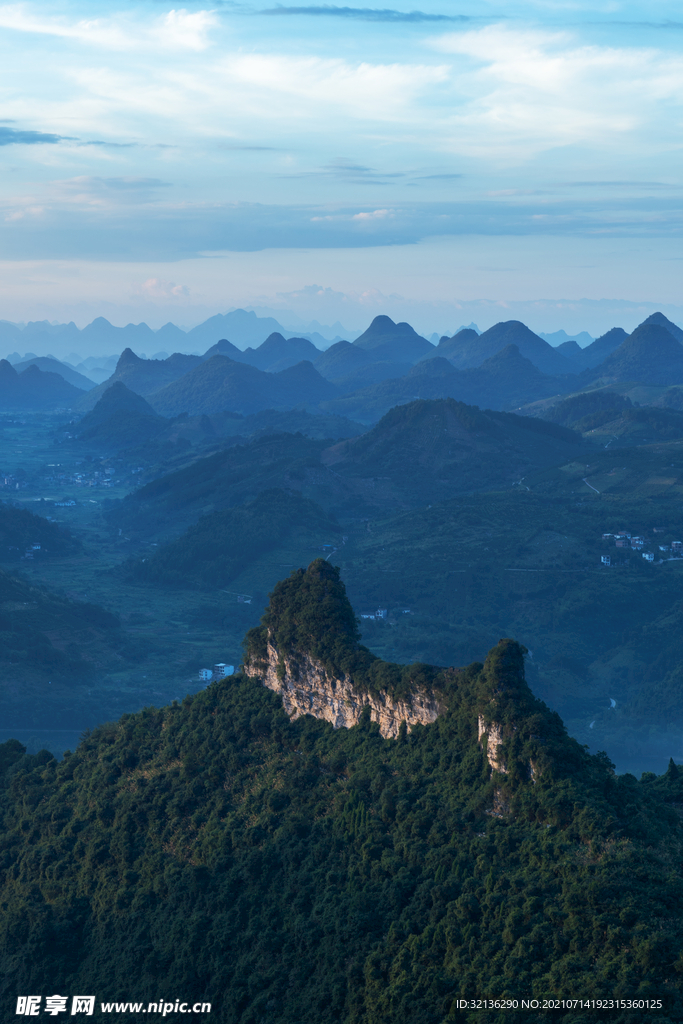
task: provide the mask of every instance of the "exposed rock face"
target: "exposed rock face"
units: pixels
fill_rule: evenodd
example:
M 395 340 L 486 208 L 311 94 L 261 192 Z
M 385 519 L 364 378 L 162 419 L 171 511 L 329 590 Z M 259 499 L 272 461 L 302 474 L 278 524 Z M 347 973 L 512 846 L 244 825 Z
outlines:
M 281 695 L 285 710 L 292 720 L 306 714 L 331 722 L 334 728 L 351 727 L 357 724 L 365 707 L 369 705 L 371 719 L 379 723 L 381 735 L 387 738 L 397 738 L 402 720 L 406 722 L 408 729 L 415 724 L 431 724 L 445 708 L 433 694 L 421 689 L 414 690 L 410 701 L 392 701 L 388 695 L 376 695 L 356 691 L 349 676 L 331 677 L 322 664 L 306 654 L 299 654 L 295 660 L 284 656 L 284 673 L 278 674 L 279 652 L 269 641 L 267 648 L 267 662 L 258 662 L 253 660 L 245 662 L 244 674 L 262 679 L 265 686 Z
M 493 722 L 487 724 L 481 714 L 478 719 L 478 736 L 479 742 L 482 746 L 482 740 L 486 737 L 486 755 L 488 762 L 492 769 L 503 774 L 507 774 L 507 768 L 502 758 L 500 750 L 505 738 L 503 728 L 500 724 Z

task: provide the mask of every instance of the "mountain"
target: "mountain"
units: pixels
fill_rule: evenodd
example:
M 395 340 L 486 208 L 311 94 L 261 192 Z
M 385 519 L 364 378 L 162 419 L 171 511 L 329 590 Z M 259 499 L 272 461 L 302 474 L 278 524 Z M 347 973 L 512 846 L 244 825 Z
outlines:
M 507 489 L 531 471 L 571 460 L 580 450 L 582 443 L 578 435 L 569 430 L 526 417 L 480 409 L 449 398 L 435 401 L 417 401 L 393 408 L 367 433 L 337 444 L 322 454 L 322 461 L 369 503 L 404 506 L 436 501 L 474 491 Z
M 573 1000 L 625 1000 L 627 1009 L 609 1014 L 616 1024 L 643 1019 L 642 1001 L 656 999 L 658 1024 L 680 1021 L 683 1005 L 676 969 L 683 940 L 683 880 L 678 853 L 682 829 L 677 810 L 683 787 L 676 763 L 661 777 L 617 776 L 606 754 L 591 755 L 566 733 L 562 720 L 533 695 L 525 679 L 523 645 L 503 638 L 482 661 L 463 669 L 396 664 L 374 657 L 360 642 L 357 622 L 337 569 L 319 559 L 276 585 L 261 625 L 247 635 L 244 671 L 166 708 L 149 707 L 93 730 L 58 763 L 46 751 L 28 758 L 15 740 L 1 746 L 3 834 L 1 998 L 14 1009 L 18 992 L 97 992 L 98 1001 L 136 999 L 131 1021 L 173 1012 L 175 997 L 226 1022 L 268 1020 L 275 1024 L 352 1024 L 359 1021 L 423 1024 L 461 1018 L 470 999 L 558 1001 L 552 1018 L 562 1024 L 578 1020 Z M 520 1012 L 495 1010 L 500 1022 Z M 535 1008 L 518 1019 L 541 1019 Z
M 529 360 L 522 357 L 516 346 L 510 345 L 482 363 L 480 367 L 457 371 L 449 359 L 438 356 L 420 361 L 404 377 L 386 380 L 376 385 L 342 396 L 324 404 L 324 409 L 366 423 L 375 422 L 392 407 L 418 398 L 435 399 L 450 397 L 472 404 L 495 408 L 517 408 L 541 398 L 565 392 L 575 386 L 576 378 L 572 376 L 550 377 L 542 373 Z M 337 381 L 340 388 L 345 382 Z
M 374 318 L 367 330 L 354 341 L 353 345 L 370 354 L 374 361 L 381 361 L 415 363 L 433 350 L 432 344 L 417 334 L 409 324 L 403 322 L 396 324 L 387 316 L 381 315 Z
M 117 449 L 138 444 L 160 433 L 168 422 L 158 415 L 144 398 L 128 389 L 119 379 L 109 386 L 103 393 L 94 408 L 81 419 L 74 431 L 78 440 L 93 442 Z
M 92 352 L 99 347 L 104 347 L 109 351 L 121 351 L 125 349 L 129 349 L 133 346 L 139 350 L 143 348 L 154 351 L 159 349 L 155 332 L 144 323 L 136 324 L 129 324 L 122 328 L 115 327 L 103 317 L 98 317 L 81 330 L 76 343 L 87 351 Z
M 573 363 L 577 363 L 583 369 L 583 350 L 573 338 L 560 344 L 556 347 L 556 351 L 564 357 Z
M 232 437 L 237 436 L 250 437 L 257 434 L 300 433 L 306 437 L 321 439 L 340 439 L 355 436 L 365 431 L 364 427 L 345 418 L 329 415 L 315 415 L 300 409 L 281 411 L 269 409 L 247 416 L 231 413 L 214 414 L 210 420 L 216 435 L 222 437 Z
M 91 390 L 79 405 L 79 410 L 84 412 L 92 409 L 111 384 L 117 381 L 124 383 L 128 389 L 140 395 L 150 395 L 160 390 L 170 383 L 182 377 L 189 371 L 202 363 L 202 357 L 177 353 L 163 360 L 143 359 L 137 356 L 129 347 L 122 352 L 112 376 Z
M 683 344 L 683 330 L 671 321 L 661 312 L 655 312 L 646 318 L 640 326 L 654 324 L 661 326 L 667 329 L 672 336 L 680 343 Z
M 89 378 L 78 372 L 73 368 L 51 357 L 36 357 L 14 363 L 14 369 L 21 374 L 28 366 L 35 365 L 42 371 L 59 374 L 65 381 L 82 390 L 89 391 L 94 387 L 93 381 Z
M 623 329 L 614 327 L 598 338 L 590 345 L 583 349 L 580 357 L 582 366 L 586 368 L 597 366 L 625 341 L 628 335 Z
M 222 355 L 239 362 L 244 361 L 242 351 L 226 339 L 220 339 L 207 350 L 202 358 L 205 360 L 215 355 Z
M 448 359 L 453 354 L 458 355 L 462 350 L 463 344 L 476 345 L 477 341 L 480 336 L 478 332 L 470 328 L 461 328 L 453 337 L 442 336 L 432 352 L 427 353 L 424 359 L 429 359 L 442 357 Z
M 363 350 L 352 343 L 343 340 L 334 344 L 324 352 L 318 355 L 313 362 L 319 373 L 328 380 L 345 377 L 373 361 L 372 357 Z
M 623 410 L 632 408 L 631 400 L 608 390 L 596 390 L 573 395 L 556 403 L 541 413 L 542 419 L 579 430 L 588 430 L 598 422 L 603 423 L 610 417 L 617 417 Z
M 591 344 L 595 339 L 585 331 L 580 332 L 577 334 L 568 335 L 564 330 L 559 330 L 551 333 L 537 332 L 540 337 L 559 350 L 570 341 L 574 341 L 578 348 L 582 349 Z
M 243 351 L 242 356 L 243 361 L 261 370 L 275 372 L 288 368 L 302 361 L 314 362 L 321 352 L 308 339 L 293 337 L 286 339 L 278 332 L 273 332 L 258 348 L 248 348 Z
M 409 363 L 400 363 L 384 361 L 379 361 L 368 363 L 343 376 L 331 379 L 332 383 L 336 386 L 340 393 L 349 395 L 385 381 L 396 380 L 410 374 L 414 367 Z
M 601 434 L 609 439 L 611 448 L 617 447 L 614 442 L 620 442 L 619 446 L 674 440 L 683 437 L 683 414 L 671 408 L 634 407 L 629 398 L 606 389 L 580 393 L 562 401 L 541 413 L 543 419 L 570 427 L 580 432 L 590 432 L 592 440 L 599 441 Z
M 184 588 L 207 588 L 226 587 L 252 561 L 285 542 L 291 544 L 302 539 L 309 548 L 319 548 L 324 543 L 341 542 L 341 530 L 336 520 L 315 503 L 297 494 L 276 489 L 261 492 L 253 501 L 243 505 L 205 515 L 179 538 L 159 548 L 149 557 L 132 563 L 128 571 L 139 581 Z
M 170 530 L 175 533 L 197 521 L 201 516 L 254 500 L 260 492 L 274 488 L 298 492 L 330 508 L 329 491 L 345 493 L 343 486 L 320 462 L 320 453 L 329 447 L 329 440 L 314 440 L 300 435 L 283 433 L 263 435 L 197 460 L 187 467 L 161 476 L 128 495 L 107 514 L 113 528 L 123 528 L 132 536 L 155 534 Z
M 567 375 L 560 377 L 550 376 L 540 371 L 530 359 L 524 357 L 516 345 L 511 344 L 484 361 L 479 367 L 462 371 L 461 380 L 465 390 L 460 392 L 458 397 L 471 403 L 499 409 L 515 409 L 546 396 L 564 392 L 575 386 L 576 377 Z
M 19 375 L 8 361 L 3 359 L 0 363 L 0 405 L 4 411 L 52 411 L 59 408 L 69 408 L 77 406 L 79 399 L 85 395 L 84 391 L 67 382 L 60 374 L 42 371 L 36 365 L 31 365 Z
M 600 380 L 604 382 L 629 381 L 655 385 L 670 385 L 683 383 L 683 348 L 666 327 L 653 323 L 643 323 L 629 336 L 600 364 L 586 371 L 582 375 L 586 382 Z
M 452 339 L 453 345 L 443 347 L 448 353 L 447 357 L 457 369 L 476 368 L 489 358 L 509 345 L 516 345 L 521 354 L 547 375 L 564 375 L 575 371 L 575 367 L 550 345 L 531 331 L 522 323 L 518 321 L 500 322 L 478 336 L 472 331 L 462 331 Z
M 317 406 L 319 402 L 336 395 L 337 389 L 319 375 L 310 362 L 305 361 L 278 373 L 267 373 L 245 364 L 236 362 L 224 356 L 216 355 L 197 366 L 181 378 L 150 396 L 150 403 L 161 415 L 174 416 L 186 411 L 193 416 L 201 413 L 212 414 L 227 410 L 247 415 L 265 409 L 280 409 L 298 406 Z
M 274 333 L 282 331 L 282 326 L 274 317 L 258 317 L 254 312 L 238 309 L 226 314 L 215 315 L 186 333 L 186 343 L 200 351 L 213 344 L 220 338 L 238 338 L 241 347 L 258 346 Z
M 482 411 L 450 399 L 435 401 L 418 401 L 394 408 L 368 433 L 336 444 L 295 435 L 265 435 L 198 460 L 184 469 L 162 476 L 129 495 L 107 514 L 112 526 L 135 536 L 188 527 L 201 516 L 255 500 L 259 492 L 273 488 L 297 492 L 334 514 L 365 515 L 368 510 L 414 507 L 472 492 L 506 489 L 531 471 L 570 461 L 582 452 L 583 440 L 570 430 L 527 417 Z

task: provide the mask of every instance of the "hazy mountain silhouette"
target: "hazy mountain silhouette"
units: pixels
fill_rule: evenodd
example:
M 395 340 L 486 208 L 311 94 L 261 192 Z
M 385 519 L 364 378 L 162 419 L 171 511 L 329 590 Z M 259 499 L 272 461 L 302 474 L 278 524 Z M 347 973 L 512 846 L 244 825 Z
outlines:
M 120 380 L 114 382 L 102 395 L 93 409 L 81 419 L 74 431 L 79 440 L 100 442 L 117 449 L 138 444 L 160 433 L 167 424 L 166 420 L 158 415 L 144 398 L 130 390 Z
M 450 345 L 439 346 L 456 368 L 461 369 L 474 368 L 482 365 L 484 361 L 511 344 L 516 345 L 522 355 L 529 360 L 544 373 L 550 375 L 560 375 L 575 372 L 575 367 L 555 349 L 519 321 L 500 322 L 478 336 L 471 330 L 461 332 L 452 339 Z
M 386 380 L 378 384 L 325 403 L 326 410 L 366 423 L 376 421 L 392 407 L 418 398 L 427 399 L 455 398 L 468 403 L 494 408 L 516 408 L 539 399 L 567 391 L 576 387 L 576 378 L 572 376 L 552 377 L 544 374 L 527 359 L 522 356 L 516 346 L 510 345 L 487 360 L 480 367 L 463 370 L 456 370 L 450 361 L 440 356 L 419 362 L 403 378 Z
M 318 355 L 314 361 L 314 365 L 320 374 L 328 380 L 346 377 L 361 367 L 366 366 L 372 361 L 372 356 L 351 342 L 343 340 L 334 344 L 324 352 Z
M 556 351 L 564 357 L 574 363 L 578 364 L 579 368 L 583 368 L 582 356 L 584 351 L 574 339 L 569 339 L 556 347 Z
M 248 348 L 243 351 L 241 361 L 262 370 L 274 372 L 286 369 L 304 360 L 314 362 L 320 354 L 320 350 L 307 339 L 295 337 L 285 339 L 281 333 L 275 331 L 260 345 L 256 348 Z
M 58 373 L 65 381 L 82 390 L 88 391 L 95 387 L 94 382 L 71 367 L 51 357 L 42 357 L 38 356 L 12 364 L 19 374 L 30 366 L 34 365 L 44 372 Z
M 85 392 L 66 381 L 61 375 L 40 370 L 37 366 L 31 365 L 19 375 L 9 362 L 3 359 L 0 363 L 0 407 L 6 411 L 49 411 L 59 408 L 74 408 Z
M 396 324 L 387 316 L 381 315 L 374 318 L 368 329 L 353 342 L 355 346 L 371 354 L 374 361 L 382 361 L 415 363 L 433 350 L 434 346 L 424 338 L 417 334 L 409 324 L 403 322 Z
M 606 382 L 631 381 L 657 385 L 670 385 L 683 383 L 683 347 L 666 327 L 656 323 L 643 323 L 629 336 L 599 365 L 584 372 L 585 381 L 602 380 Z
M 268 373 L 243 363 L 238 363 L 224 356 L 216 355 L 150 397 L 150 403 L 160 414 L 174 416 L 186 411 L 191 415 L 216 413 L 227 409 L 247 415 L 265 409 L 279 409 L 297 406 L 315 406 L 321 401 L 337 394 L 337 389 L 317 372 L 310 362 L 305 361 L 278 373 Z
M 149 395 L 161 389 L 168 384 L 178 379 L 203 361 L 199 356 L 176 353 L 163 360 L 147 360 L 139 358 L 129 347 L 122 352 L 113 375 L 88 393 L 78 407 L 83 411 L 94 408 L 95 404 L 113 382 L 121 381 L 132 391 L 140 395 Z
M 577 360 L 584 370 L 598 365 L 606 359 L 614 350 L 618 348 L 629 335 L 621 328 L 615 327 L 596 339 L 592 344 L 581 350 L 580 356 Z
M 202 358 L 206 360 L 214 355 L 224 355 L 236 361 L 244 361 L 242 350 L 238 349 L 236 346 L 226 339 L 220 339 L 205 352 Z
M 639 326 L 655 324 L 666 328 L 679 343 L 683 344 L 683 330 L 671 321 L 661 312 L 655 312 L 646 318 Z

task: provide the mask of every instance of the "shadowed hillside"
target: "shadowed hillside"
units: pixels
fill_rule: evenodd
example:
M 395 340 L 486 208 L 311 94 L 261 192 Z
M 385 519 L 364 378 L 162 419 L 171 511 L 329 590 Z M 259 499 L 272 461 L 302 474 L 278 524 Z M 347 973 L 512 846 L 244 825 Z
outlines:
M 654 322 L 642 324 L 629 336 L 601 363 L 592 369 L 584 372 L 585 381 L 635 381 L 646 384 L 667 385 L 683 383 L 683 347 L 666 327 Z
M 41 370 L 37 365 L 30 365 L 19 374 L 7 360 L 0 361 L 0 406 L 3 411 L 50 411 L 78 406 L 79 399 L 87 393 L 68 382 L 59 374 Z

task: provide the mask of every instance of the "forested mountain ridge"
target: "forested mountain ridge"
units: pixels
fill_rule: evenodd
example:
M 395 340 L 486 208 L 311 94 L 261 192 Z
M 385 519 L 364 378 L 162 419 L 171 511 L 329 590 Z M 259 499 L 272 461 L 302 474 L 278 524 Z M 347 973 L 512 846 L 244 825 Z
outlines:
M 212 1004 L 212 1014 L 224 1024 L 267 1020 L 277 1024 L 425 1024 L 450 1020 L 519 1022 L 519 1010 L 460 1010 L 458 999 L 661 999 L 657 1024 L 679 1021 L 683 887 L 679 856 L 681 821 L 669 803 L 680 800 L 683 788 L 675 765 L 661 778 L 616 777 L 605 755 L 592 756 L 567 736 L 560 719 L 532 695 L 524 679 L 523 647 L 503 639 L 482 663 L 459 670 L 422 666 L 424 682 L 440 692 L 445 707 L 433 723 L 385 740 L 367 713 L 349 730 L 306 716 L 290 722 L 277 695 L 245 676 L 231 677 L 164 709 L 149 708 L 96 729 L 58 763 L 45 753 L 25 758 L 16 742 L 0 746 L 2 833 L 0 954 L 2 1002 L 13 1016 L 17 992 L 95 992 L 99 1000 L 157 1001 L 160 989 Z M 289 650 L 333 656 L 359 647 L 353 615 L 334 568 L 315 562 L 307 571 L 309 593 L 283 585 L 263 618 Z M 608 1013 L 614 1024 L 637 1024 L 644 1010 L 624 1003 Z M 563 1024 L 576 1021 L 576 1012 L 561 1006 L 552 1015 Z M 524 1012 L 525 1023 L 546 1019 L 541 1009 Z M 380 674 L 407 670 L 380 662 Z M 145 1012 L 126 1015 L 137 1024 L 148 1019 Z M 607 1019 L 584 1009 L 581 1020 Z M 41 952 L 17 957 L 17 949 Z

